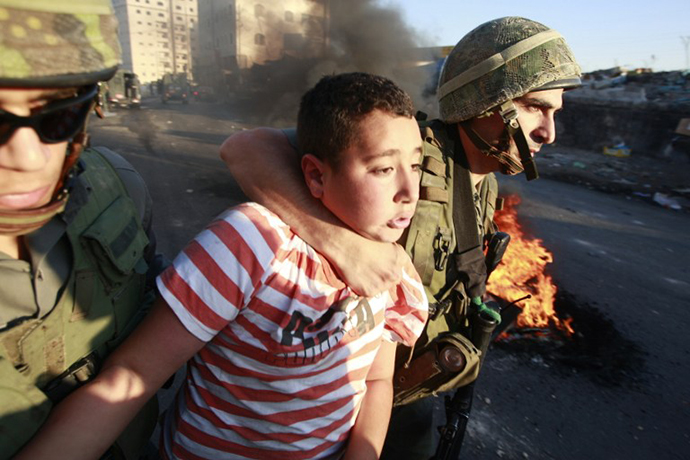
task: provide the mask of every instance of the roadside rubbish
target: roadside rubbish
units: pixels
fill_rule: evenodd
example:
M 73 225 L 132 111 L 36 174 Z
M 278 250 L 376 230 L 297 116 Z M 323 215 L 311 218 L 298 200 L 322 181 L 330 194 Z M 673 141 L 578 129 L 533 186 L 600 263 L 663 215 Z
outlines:
M 655 192 L 653 196 L 653 201 L 662 206 L 668 208 L 676 210 L 681 210 L 681 206 L 677 200 L 665 194 L 659 192 Z
M 604 147 L 603 152 L 604 154 L 617 157 L 629 157 L 631 153 L 631 149 L 626 145 L 622 141 L 612 146 L 608 146 Z

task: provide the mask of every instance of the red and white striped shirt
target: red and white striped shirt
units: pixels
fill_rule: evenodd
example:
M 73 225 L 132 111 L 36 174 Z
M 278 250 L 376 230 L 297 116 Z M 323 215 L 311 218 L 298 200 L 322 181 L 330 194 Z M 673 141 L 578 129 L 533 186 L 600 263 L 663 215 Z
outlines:
M 208 344 L 189 361 L 186 380 L 166 418 L 161 446 L 164 455 L 170 458 L 278 458 L 282 460 L 332 457 L 340 454 L 358 413 L 366 389 L 365 378 L 379 348 L 381 338 L 412 345 L 421 333 L 427 317 L 427 303 L 422 284 L 409 258 L 403 268 L 403 281 L 394 289 L 371 298 L 357 297 L 338 277 L 329 262 L 295 234 L 277 216 L 258 204 L 247 203 L 226 211 L 193 240 L 158 279 L 158 287 L 163 297 L 188 330 Z

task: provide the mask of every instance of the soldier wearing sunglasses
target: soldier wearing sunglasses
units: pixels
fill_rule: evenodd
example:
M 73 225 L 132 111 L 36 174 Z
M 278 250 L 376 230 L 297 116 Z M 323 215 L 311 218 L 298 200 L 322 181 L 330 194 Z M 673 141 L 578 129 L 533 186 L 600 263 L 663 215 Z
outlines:
M 80 0 L 40 2 L 0 0 L 0 459 L 9 458 L 38 430 L 55 404 L 96 374 L 105 356 L 125 338 L 144 314 L 147 293 L 147 273 L 153 264 L 154 246 L 150 231 L 150 198 L 141 177 L 123 158 L 106 148 L 89 148 L 85 127 L 89 113 L 94 110 L 99 83 L 112 77 L 121 59 L 116 27 L 110 0 Z M 131 458 L 148 440 L 158 414 L 156 401 L 150 402 L 109 453 L 110 458 Z

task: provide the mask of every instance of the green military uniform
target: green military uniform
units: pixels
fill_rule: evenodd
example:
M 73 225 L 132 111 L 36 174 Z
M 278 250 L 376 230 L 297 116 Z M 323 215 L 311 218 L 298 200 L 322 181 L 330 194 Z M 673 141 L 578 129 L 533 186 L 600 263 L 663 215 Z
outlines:
M 457 134 L 457 125 L 447 125 L 437 120 L 423 125 L 422 136 L 425 140 L 419 203 L 406 237 L 405 248 L 412 258 L 425 286 L 431 305 L 431 315 L 424 334 L 417 343 L 414 350 L 399 349 L 394 382 L 396 406 L 393 410 L 382 459 L 427 458 L 434 452 L 433 433 L 437 425 L 433 421 L 435 398 L 425 397 L 470 383 L 478 376 L 480 353 L 461 333 L 448 339 L 463 349 L 467 363 L 464 369 L 456 374 L 440 372 L 435 376 L 428 374 L 427 366 L 423 366 L 424 374 L 413 387 L 401 379 L 413 377 L 405 373 L 404 366 L 423 360 L 424 350 L 434 348 L 434 339 L 446 337 L 449 331 L 462 332 L 466 325 L 471 299 L 468 286 L 458 272 L 462 267 L 455 267 L 458 241 L 453 224 L 454 206 L 469 214 L 460 216 L 476 226 L 478 239 L 496 230 L 493 219 L 497 197 L 497 183 L 493 174 L 486 175 L 477 188 L 471 191 L 472 206 L 461 206 L 458 200 L 464 198 L 453 192 L 453 183 L 457 181 L 467 185 L 470 180 L 466 157 Z
M 45 225 L 24 237 L 30 260 L 17 260 L 0 252 L 0 459 L 8 458 L 31 437 L 45 420 L 52 406 L 74 389 L 94 376 L 106 355 L 128 334 L 144 315 L 144 296 L 148 266 L 154 247 L 149 243 L 151 203 L 148 192 L 140 176 L 123 158 L 106 148 L 84 150 L 77 168 L 77 176 L 73 178 L 65 211 L 55 216 Z M 154 399 L 131 426 L 137 435 L 124 435 L 115 450 L 117 456 L 130 458 L 148 440 L 157 419 L 157 405 Z
M 498 313 L 481 303 L 487 268 L 484 263 L 482 238 L 495 230 L 492 220 L 497 189 L 496 181 L 492 174 L 485 176 L 478 191 L 471 188 L 467 159 L 459 140 L 458 130 L 462 130 L 471 144 L 471 155 L 485 155 L 497 161 L 496 170 L 506 174 L 517 174 L 524 171 L 528 180 L 539 177 L 529 143 L 548 141 L 523 130 L 515 100 L 535 91 L 573 88 L 580 84 L 580 69 L 563 37 L 556 31 L 529 19 L 518 17 L 505 17 L 486 22 L 466 34 L 447 56 L 438 80 L 437 97 L 441 122 L 432 123 L 426 131 L 425 160 L 418 209 L 405 245 L 431 297 L 436 300 L 436 311 L 432 313 L 423 336 L 403 360 L 398 360 L 394 382 L 396 406 L 384 449 L 384 458 L 429 458 L 436 451 L 431 444 L 433 421 L 433 399 L 425 396 L 472 384 L 479 371 L 481 353 L 475 346 L 487 347 L 490 330 L 499 320 Z M 484 117 L 491 123 L 503 123 L 502 131 L 485 140 L 475 129 Z M 454 443 L 450 451 L 446 442 L 442 455 L 457 455 L 460 444 Z M 457 359 L 459 351 L 465 359 Z
M 25 92 L 29 89 L 63 89 L 75 96 L 43 101 L 46 105 L 32 108 L 32 114 L 3 121 L 3 143 L 12 143 L 14 155 L 24 147 L 37 149 L 65 142 L 65 159 L 49 203 L 34 208 L 0 209 L 0 235 L 9 237 L 23 251 L 18 259 L 0 252 L 0 458 L 8 458 L 30 439 L 45 420 L 54 404 L 96 374 L 105 357 L 129 334 L 145 313 L 148 273 L 152 287 L 154 270 L 150 268 L 154 246 L 150 229 L 150 198 L 142 179 L 123 158 L 105 148 L 87 149 L 86 120 L 95 103 L 97 83 L 111 79 L 122 60 L 112 0 L 58 0 L 44 1 L 0 0 L 0 88 Z M 109 451 L 108 458 L 131 458 L 147 440 L 158 418 L 155 398 L 150 402 Z M 31 125 L 41 145 L 15 137 L 12 130 Z M 23 170 L 15 170 L 12 177 L 32 177 Z M 10 191 L 23 190 L 13 183 Z

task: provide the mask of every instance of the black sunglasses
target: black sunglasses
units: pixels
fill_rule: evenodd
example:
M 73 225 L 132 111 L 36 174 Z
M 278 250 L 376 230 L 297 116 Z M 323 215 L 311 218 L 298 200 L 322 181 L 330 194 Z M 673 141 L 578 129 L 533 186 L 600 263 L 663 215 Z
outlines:
M 69 140 L 77 134 L 84 124 L 98 92 L 98 85 L 87 86 L 78 96 L 52 102 L 39 109 L 36 113 L 26 117 L 16 115 L 0 109 L 0 144 L 5 144 L 19 127 L 30 127 L 35 130 L 42 142 L 49 144 L 63 142 Z

